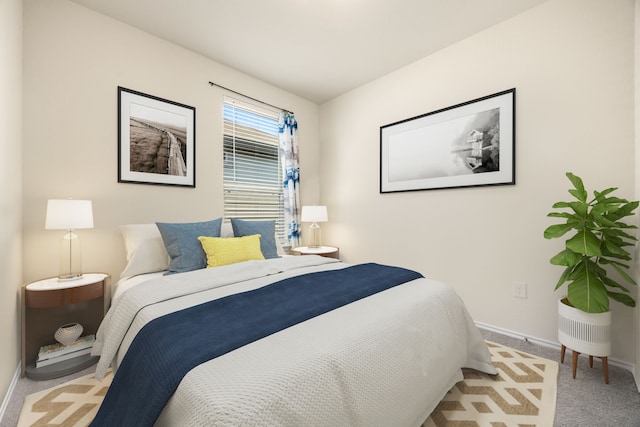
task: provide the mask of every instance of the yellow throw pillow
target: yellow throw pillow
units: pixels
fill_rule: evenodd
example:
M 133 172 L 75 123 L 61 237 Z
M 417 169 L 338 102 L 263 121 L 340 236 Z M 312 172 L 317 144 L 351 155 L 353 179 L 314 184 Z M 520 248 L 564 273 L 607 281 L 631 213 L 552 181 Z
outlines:
M 253 235 L 234 238 L 207 237 L 203 236 L 197 237 L 200 241 L 207 258 L 207 266 L 208 268 L 226 265 L 251 260 L 265 260 L 260 248 L 260 234 Z

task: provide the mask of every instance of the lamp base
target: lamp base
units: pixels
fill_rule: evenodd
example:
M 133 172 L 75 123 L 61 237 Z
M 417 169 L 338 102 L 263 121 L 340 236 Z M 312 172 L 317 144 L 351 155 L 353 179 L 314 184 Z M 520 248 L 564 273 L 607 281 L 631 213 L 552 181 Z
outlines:
M 321 231 L 320 226 L 317 222 L 313 222 L 311 226 L 310 225 L 311 242 L 308 246 L 308 247 L 313 248 L 319 248 L 321 245 Z
M 74 233 L 71 230 L 63 236 L 60 245 L 60 259 L 58 279 L 59 282 L 78 280 L 82 278 L 81 253 L 81 242 L 79 236 Z

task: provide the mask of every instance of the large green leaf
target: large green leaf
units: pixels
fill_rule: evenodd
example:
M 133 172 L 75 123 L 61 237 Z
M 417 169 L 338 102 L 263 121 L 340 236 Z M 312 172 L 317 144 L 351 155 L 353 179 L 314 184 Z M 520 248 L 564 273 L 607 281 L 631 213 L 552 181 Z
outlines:
M 596 261 L 600 261 L 603 259 L 601 258 L 594 259 L 593 257 L 588 257 L 584 256 L 583 261 L 587 266 L 591 272 L 601 278 L 601 279 L 607 276 L 607 271 Z
M 582 179 L 570 172 L 567 172 L 566 175 L 572 183 L 575 189 L 576 190 L 569 190 L 570 193 L 579 200 L 585 203 L 587 198 L 587 193 L 584 187 Z
M 607 251 L 604 247 L 602 251 L 603 255 L 598 259 L 601 264 L 605 264 L 609 262 L 614 262 L 619 261 L 617 262 L 626 261 L 631 261 L 631 255 L 614 254 Z
M 614 206 L 616 210 L 620 207 L 617 205 L 623 205 L 630 202 L 626 199 L 613 196 L 606 198 L 598 199 L 598 203 Z
M 598 227 L 617 227 L 617 226 L 616 222 L 609 219 L 604 215 L 595 211 L 596 210 L 592 210 L 591 212 L 593 220 L 600 226 Z
M 635 300 L 628 295 L 609 291 L 607 295 L 613 299 L 626 305 L 631 307 L 635 307 L 636 305 Z
M 633 236 L 622 230 L 618 228 L 608 228 L 599 230 L 602 234 L 608 238 L 618 238 L 617 244 L 620 246 L 626 245 L 630 245 L 633 243 L 625 243 L 624 239 L 631 240 L 629 241 L 635 242 L 637 239 Z
M 616 221 L 616 225 L 617 229 L 613 229 L 613 231 L 617 231 L 619 235 L 624 235 L 625 237 L 635 241 L 638 239 L 634 236 L 626 233 L 621 229 L 637 229 L 638 227 L 634 225 L 629 225 L 624 223 L 620 221 Z
M 552 217 L 565 218 L 569 220 L 578 220 L 579 218 L 574 214 L 567 212 L 552 212 L 547 214 L 548 217 Z
M 566 266 L 573 266 L 578 264 L 582 259 L 582 255 L 572 251 L 569 249 L 565 249 L 560 252 L 550 259 L 551 264 L 555 265 Z
M 615 241 L 615 239 L 605 239 L 604 242 L 603 242 L 607 252 L 607 255 L 612 256 L 618 256 L 625 257 L 629 255 L 628 252 L 618 245 Z
M 595 191 L 594 192 L 594 193 L 596 200 L 602 200 L 606 197 L 605 196 L 617 190 L 617 187 L 611 187 L 601 192 Z
M 598 259 L 598 263 L 602 265 L 610 265 L 613 267 L 612 268 L 616 269 L 616 266 L 620 268 L 629 269 L 629 265 L 620 261 L 610 258 L 604 258 L 602 257 Z M 636 282 L 631 279 L 631 277 L 627 275 L 631 281 L 627 280 L 627 282 L 634 284 Z M 621 270 L 620 271 L 624 273 L 624 272 L 625 271 Z
M 609 307 L 609 301 L 607 291 L 605 286 L 596 275 L 591 272 L 587 267 L 585 271 L 571 283 L 568 286 L 568 292 L 567 296 L 572 305 L 576 308 L 589 313 L 595 313 L 608 311 Z
M 638 208 L 638 206 L 640 202 L 638 201 L 635 201 L 627 203 L 615 212 L 618 220 L 619 219 L 624 217 L 633 215 L 633 211 Z M 638 227 L 634 226 L 632 227 L 636 228 Z
M 580 231 L 566 242 L 566 247 L 575 252 L 589 256 L 601 256 L 602 254 L 600 247 L 600 241 L 596 235 L 587 229 L 584 229 Z
M 574 269 L 574 267 L 573 266 L 569 266 L 564 270 L 555 287 L 555 291 L 565 283 L 565 282 L 569 280 Z
M 582 218 L 586 217 L 588 213 L 589 205 L 585 203 L 581 202 L 571 202 L 570 201 L 569 206 L 580 218 Z
M 574 228 L 571 224 L 556 224 L 548 227 L 544 232 L 544 237 L 548 239 L 560 237 L 568 232 Z
M 572 202 L 566 202 L 560 201 L 562 202 L 557 202 L 552 205 L 552 208 L 558 209 L 565 208 L 571 208 L 571 203 L 574 203 Z
M 621 266 L 627 268 L 629 267 L 623 264 L 614 262 L 610 262 L 610 264 L 626 282 L 635 285 L 637 285 L 636 281 L 621 268 Z
M 606 286 L 617 289 L 621 290 L 626 293 L 630 293 L 630 290 L 619 283 L 608 277 L 601 277 Z

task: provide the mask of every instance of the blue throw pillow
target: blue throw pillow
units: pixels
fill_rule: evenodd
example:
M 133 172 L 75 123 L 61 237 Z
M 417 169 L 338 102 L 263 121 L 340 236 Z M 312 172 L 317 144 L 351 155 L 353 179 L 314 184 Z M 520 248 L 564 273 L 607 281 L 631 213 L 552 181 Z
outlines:
M 166 274 L 170 274 L 190 271 L 205 268 L 207 264 L 206 256 L 198 239 L 199 236 L 214 237 L 219 237 L 222 220 L 222 217 L 211 221 L 191 223 L 156 223 L 161 235 L 167 251 L 170 257 L 169 270 Z
M 278 258 L 277 247 L 275 239 L 275 221 L 253 221 L 231 218 L 231 222 L 235 238 L 236 237 L 240 237 L 258 234 L 261 234 L 260 243 L 261 250 L 265 259 L 274 258 Z

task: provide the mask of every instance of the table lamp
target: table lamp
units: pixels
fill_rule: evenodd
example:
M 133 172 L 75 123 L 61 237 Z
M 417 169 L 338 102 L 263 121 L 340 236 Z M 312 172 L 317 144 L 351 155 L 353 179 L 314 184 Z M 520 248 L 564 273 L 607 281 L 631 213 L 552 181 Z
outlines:
M 321 231 L 319 222 L 328 222 L 328 216 L 326 206 L 302 206 L 301 222 L 312 222 L 310 229 L 311 241 L 310 248 L 317 248 L 321 246 Z
M 49 199 L 47 205 L 45 229 L 52 230 L 67 230 L 67 232 L 62 238 L 60 246 L 60 260 L 58 280 L 63 281 L 76 280 L 82 278 L 82 266 L 80 238 L 73 231 L 79 229 L 88 229 L 93 228 L 93 223 L 92 204 L 91 200 L 57 199 Z

